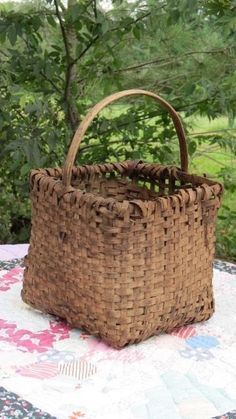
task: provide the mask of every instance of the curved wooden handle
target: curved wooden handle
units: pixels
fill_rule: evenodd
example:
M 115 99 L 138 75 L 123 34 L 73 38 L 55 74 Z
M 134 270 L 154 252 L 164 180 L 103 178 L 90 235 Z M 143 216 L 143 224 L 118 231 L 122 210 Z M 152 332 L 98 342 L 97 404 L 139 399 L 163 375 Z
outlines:
M 79 126 L 73 138 L 64 164 L 62 174 L 62 181 L 65 187 L 70 186 L 71 180 L 72 170 L 79 147 L 82 140 L 85 134 L 87 129 L 97 114 L 105 107 L 109 104 L 119 99 L 127 96 L 138 95 L 143 95 L 151 97 L 155 99 L 167 110 L 171 117 L 173 121 L 179 141 L 180 153 L 181 165 L 181 169 L 186 172 L 188 171 L 188 155 L 187 144 L 184 129 L 181 121 L 179 116 L 172 106 L 169 103 L 159 96 L 151 92 L 139 89 L 132 89 L 130 90 L 125 90 L 111 95 L 105 98 L 95 105 L 88 113 Z

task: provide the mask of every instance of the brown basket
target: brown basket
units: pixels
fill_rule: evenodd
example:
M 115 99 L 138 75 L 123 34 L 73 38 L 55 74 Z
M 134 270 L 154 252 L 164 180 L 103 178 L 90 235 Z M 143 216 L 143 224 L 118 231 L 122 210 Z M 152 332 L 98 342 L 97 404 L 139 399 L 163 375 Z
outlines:
M 216 216 L 222 193 L 222 185 L 206 178 L 188 174 L 187 146 L 184 132 L 179 116 L 169 104 L 157 95 L 141 90 L 128 90 L 111 95 L 96 105 L 83 120 L 73 139 L 63 168 L 32 170 L 30 178 L 32 209 L 32 226 L 29 252 L 26 261 L 22 297 L 25 302 L 36 308 L 63 318 L 72 326 L 83 328 L 117 348 L 127 344 L 141 341 L 157 333 L 169 331 L 179 326 L 208 319 L 214 311 L 212 284 L 212 266 L 215 238 L 214 233 Z M 179 140 L 181 160 L 181 168 L 131 161 L 73 167 L 78 148 L 89 125 L 98 112 L 111 102 L 122 97 L 137 94 L 149 96 L 159 101 L 172 117 Z

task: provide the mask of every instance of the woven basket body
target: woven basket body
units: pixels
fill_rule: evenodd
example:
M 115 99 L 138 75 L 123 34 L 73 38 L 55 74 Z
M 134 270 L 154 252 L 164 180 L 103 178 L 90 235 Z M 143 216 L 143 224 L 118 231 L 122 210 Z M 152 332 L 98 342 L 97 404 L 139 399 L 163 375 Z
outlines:
M 72 167 L 76 152 L 83 135 L 80 126 L 79 139 L 76 133 L 63 169 L 39 169 L 31 172 L 30 183 L 32 206 L 32 226 L 29 252 L 27 256 L 22 295 L 24 301 L 36 308 L 66 319 L 71 326 L 84 328 L 89 332 L 99 336 L 114 347 L 122 347 L 127 344 L 141 341 L 154 334 L 171 330 L 179 326 L 208 319 L 214 311 L 212 284 L 212 267 L 215 237 L 214 233 L 216 216 L 222 193 L 222 185 L 206 178 L 187 174 L 186 161 L 181 153 L 182 170 L 172 166 L 163 166 L 138 162 L 128 162 Z M 90 112 L 87 123 L 95 116 Z M 181 146 L 180 135 L 177 131 Z

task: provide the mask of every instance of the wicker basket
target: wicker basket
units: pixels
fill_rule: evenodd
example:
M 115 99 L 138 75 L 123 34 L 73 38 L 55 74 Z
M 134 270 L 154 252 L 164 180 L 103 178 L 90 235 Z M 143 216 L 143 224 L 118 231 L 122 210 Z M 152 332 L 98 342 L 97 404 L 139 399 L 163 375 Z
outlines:
M 67 320 L 70 325 L 82 328 L 91 333 L 99 336 L 114 347 L 119 348 L 127 344 L 142 341 L 155 334 L 173 329 L 179 326 L 208 319 L 214 311 L 212 283 L 212 267 L 215 237 L 214 233 L 216 216 L 222 194 L 222 185 L 206 178 L 188 174 L 188 163 L 186 139 L 179 116 L 169 104 L 157 95 L 141 90 L 128 90 L 109 96 L 96 105 L 83 120 L 73 139 L 63 168 L 32 170 L 30 178 L 32 209 L 32 226 L 29 252 L 26 258 L 22 297 L 24 301 L 39 310 L 56 315 Z M 181 168 L 130 161 L 119 163 L 73 166 L 80 143 L 89 125 L 98 112 L 111 102 L 122 97 L 137 94 L 149 96 L 157 100 L 170 114 L 174 122 L 180 145 Z

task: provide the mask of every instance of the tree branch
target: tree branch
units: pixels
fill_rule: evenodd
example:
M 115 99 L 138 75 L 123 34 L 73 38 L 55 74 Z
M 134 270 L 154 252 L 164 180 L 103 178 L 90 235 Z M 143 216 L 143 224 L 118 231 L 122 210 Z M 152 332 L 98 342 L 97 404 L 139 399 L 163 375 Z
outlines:
M 182 111 L 186 109 L 187 108 L 192 107 L 201 103 L 203 103 L 209 100 L 210 100 L 214 99 L 217 94 L 217 92 L 215 92 L 211 97 L 207 97 L 204 99 L 199 100 L 192 103 L 181 106 L 181 108 L 177 111 Z
M 113 71 L 113 73 L 119 73 L 124 72 L 131 71 L 145 67 L 153 64 L 160 63 L 158 66 L 159 67 L 163 67 L 165 66 L 176 62 L 176 59 L 174 60 L 164 62 L 160 62 L 165 60 L 163 60 L 157 59 L 159 60 L 155 60 L 139 64 L 117 70 Z M 106 70 L 105 72 L 107 72 Z
M 62 18 L 61 13 L 59 9 L 59 3 L 61 7 L 61 0 L 54 0 L 55 9 L 59 22 L 65 49 L 66 59 L 67 64 L 65 78 L 64 96 L 63 98 L 67 106 L 67 118 L 70 124 L 72 131 L 75 131 L 78 123 L 78 117 L 76 109 L 71 93 L 71 84 L 72 84 L 75 72 L 75 63 L 73 63 L 73 57 L 71 52 L 71 48 L 69 34 L 69 29 L 72 33 L 73 29 L 68 28 L 68 33 Z M 66 8 L 62 8 L 63 12 Z
M 203 155 L 209 159 L 215 162 L 221 166 L 223 167 L 227 167 L 227 164 L 225 164 L 219 161 L 214 158 L 209 156 L 209 153 L 207 154 L 203 152 L 204 153 L 198 152 L 199 157 L 200 156 Z M 195 157 L 197 157 L 196 154 Z
M 158 111 L 155 111 L 151 112 L 147 115 L 143 116 L 139 118 L 134 119 L 134 123 L 150 119 L 154 117 L 157 117 L 161 115 L 157 113 L 159 112 Z M 111 129 L 104 130 L 97 133 L 99 135 L 97 136 L 102 136 L 104 134 L 108 134 L 113 131 L 112 127 Z M 130 125 L 130 122 L 125 122 L 117 125 L 117 128 L 120 129 L 121 129 Z M 89 146 L 86 146 L 82 147 L 81 150 L 83 149 L 88 147 Z
M 158 87 L 158 88 L 167 82 L 171 80 L 175 80 L 177 79 L 189 77 L 191 75 L 196 73 L 194 72 L 189 72 L 188 74 L 184 73 L 178 74 L 174 76 L 166 78 L 166 79 L 161 80 L 153 85 L 154 88 Z M 169 87 L 171 86 L 166 86 Z
M 234 131 L 236 132 L 236 128 L 224 128 L 226 129 L 221 129 L 210 131 L 196 132 L 190 133 L 187 135 L 192 136 L 198 136 L 202 135 L 206 136 L 216 134 L 219 132 L 223 132 Z
M 55 10 L 56 10 L 56 14 L 58 18 L 61 30 L 66 55 L 67 67 L 65 80 L 64 99 L 66 102 L 68 99 L 69 90 L 71 73 L 72 64 L 71 60 L 69 42 L 67 38 L 67 35 L 63 20 L 62 19 L 61 14 L 59 8 L 58 1 L 54 0 Z
M 130 23 L 129 25 L 124 26 L 124 29 L 128 28 L 131 25 L 135 24 L 140 21 L 141 21 L 147 17 L 151 15 L 151 11 L 146 13 L 145 14 L 138 17 L 138 18 L 131 22 Z M 107 32 L 113 32 L 120 29 L 120 26 L 118 26 L 116 27 L 111 29 Z
M 97 7 L 96 0 L 93 0 L 93 4 L 94 16 L 96 20 L 97 18 Z
M 96 42 L 100 37 L 99 35 L 96 35 L 76 59 L 72 61 L 72 64 L 74 64 L 78 62 L 87 52 Z M 141 16 L 129 24 L 131 24 L 132 25 L 142 20 L 151 14 L 151 12 L 149 12 Z M 120 27 L 116 27 L 107 31 L 106 34 L 110 32 L 113 32 L 119 29 L 120 29 Z M 130 25 L 126 25 L 124 28 L 124 29 L 128 27 Z
M 43 77 L 43 78 L 49 82 L 54 88 L 57 92 L 61 94 L 61 91 L 53 81 L 47 77 L 47 76 L 41 69 L 40 73 Z
M 101 147 L 105 145 L 101 143 L 96 143 L 98 144 L 91 144 L 84 146 L 80 148 L 80 153 L 78 154 L 80 154 L 87 150 L 88 149 L 95 147 Z M 111 142 L 110 140 L 108 145 L 117 143 L 121 142 L 118 140 L 112 140 Z
M 96 37 L 94 37 L 91 41 L 80 54 L 78 57 L 71 62 L 72 65 L 76 64 L 87 52 L 99 38 L 99 35 L 96 35 Z
M 62 35 L 65 48 L 67 62 L 69 65 L 71 60 L 70 57 L 70 52 L 69 43 L 67 37 L 66 31 L 65 28 L 61 15 L 59 8 L 58 1 L 56 0 L 54 0 L 55 9 L 56 11 L 56 15 L 59 21 L 60 26 Z
M 144 67 L 154 64 L 156 64 L 160 63 L 159 67 L 171 64 L 175 62 L 184 57 L 192 55 L 201 54 L 224 54 L 229 48 L 226 48 L 222 49 L 206 51 L 190 51 L 177 57 L 177 56 L 164 57 L 146 62 L 134 65 L 114 71 L 114 73 L 118 73 L 123 72 L 130 71 Z
M 80 148 L 80 154 L 85 152 L 85 151 L 94 147 L 102 147 L 105 145 L 101 143 L 96 143 L 98 144 L 89 144 Z M 121 140 L 117 140 L 117 139 L 115 140 L 111 140 L 108 145 L 120 143 L 123 141 Z M 196 158 L 197 156 L 198 155 L 205 155 L 205 153 L 203 152 L 198 151 L 195 155 Z M 138 122 L 145 119 L 149 119 L 147 117 L 145 118 L 141 118 L 136 120 L 135 122 Z M 211 159 L 215 161 L 215 162 L 219 162 L 208 155 L 207 155 L 209 159 Z M 100 135 L 102 135 L 104 133 L 106 133 L 110 131 L 108 130 L 109 131 L 104 131 L 101 133 L 97 133 Z M 126 125 L 130 125 L 126 123 L 127 124 L 121 124 L 117 127 L 119 128 L 122 126 Z M 194 134 L 188 134 L 188 136 L 192 135 L 196 135 Z M 200 134 L 205 134 L 203 133 L 197 133 Z M 222 166 L 224 165 L 221 162 Z M 223 130 L 218 130 L 221 131 Z

